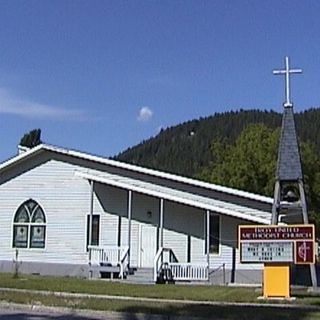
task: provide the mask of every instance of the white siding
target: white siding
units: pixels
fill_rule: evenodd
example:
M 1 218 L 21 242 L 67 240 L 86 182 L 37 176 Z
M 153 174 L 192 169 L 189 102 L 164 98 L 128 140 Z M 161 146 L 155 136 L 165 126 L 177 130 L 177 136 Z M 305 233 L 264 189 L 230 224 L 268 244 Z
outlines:
M 64 263 L 87 263 L 86 242 L 86 215 L 89 211 L 89 185 L 87 181 L 75 177 L 73 173 L 74 166 L 64 163 L 52 160 L 23 173 L 4 183 L 0 187 L 0 223 L 2 231 L 0 234 L 0 256 L 2 260 L 12 260 L 14 255 L 15 249 L 12 248 L 12 223 L 14 215 L 18 207 L 25 201 L 31 197 L 41 205 L 45 212 L 47 221 L 46 238 L 46 244 L 44 249 L 19 249 L 19 259 L 22 261 L 32 261 Z
M 204 251 L 201 247 L 204 245 L 203 220 L 203 212 L 198 209 L 166 201 L 164 207 L 164 246 L 172 249 L 176 256 L 179 262 L 187 262 L 188 248 L 188 235 L 191 234 L 191 261 L 201 261 L 204 257 Z
M 240 257 L 238 247 L 238 236 L 237 238 L 239 224 L 248 224 L 241 220 L 225 216 L 221 216 L 220 221 L 220 247 L 219 254 L 210 254 L 210 268 L 215 269 L 222 266 L 222 264 L 225 264 L 225 268 L 231 270 L 233 262 L 233 250 L 235 250 L 235 256 L 236 270 L 241 269 L 251 270 L 256 269 L 261 269 L 263 265 L 259 264 L 240 264 Z

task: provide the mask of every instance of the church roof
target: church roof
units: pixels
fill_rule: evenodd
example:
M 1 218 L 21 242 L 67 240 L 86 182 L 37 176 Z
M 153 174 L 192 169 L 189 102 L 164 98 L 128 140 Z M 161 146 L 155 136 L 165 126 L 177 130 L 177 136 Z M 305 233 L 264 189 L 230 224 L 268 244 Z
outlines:
M 118 161 L 74 150 L 68 149 L 46 144 L 41 144 L 4 162 L 0 164 L 0 172 L 18 164 L 42 152 L 46 152 L 47 151 L 82 159 L 90 161 L 115 167 L 116 168 L 128 170 L 134 172 L 141 173 L 174 181 L 183 183 L 189 185 L 207 189 L 248 199 L 270 204 L 273 204 L 273 199 L 262 195 L 255 194 L 245 191 L 223 186 L 202 181 L 169 173 L 147 168 Z

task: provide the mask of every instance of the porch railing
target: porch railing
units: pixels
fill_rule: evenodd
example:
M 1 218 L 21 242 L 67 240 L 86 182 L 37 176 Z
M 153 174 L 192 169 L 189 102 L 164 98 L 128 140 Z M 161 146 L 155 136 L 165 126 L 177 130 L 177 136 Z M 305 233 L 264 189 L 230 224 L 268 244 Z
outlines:
M 127 271 L 128 265 L 129 247 L 127 246 L 122 247 L 114 246 L 94 246 L 90 245 L 92 246 L 88 246 L 89 254 L 89 265 L 110 266 L 120 266 L 120 277 L 123 278 L 126 271 Z
M 174 254 L 172 249 L 163 247 L 160 247 L 154 259 L 154 280 L 156 283 L 158 276 L 159 272 L 160 272 L 164 265 L 165 264 L 167 265 L 168 262 L 179 262 Z
M 204 281 L 208 280 L 208 264 L 206 263 L 168 263 L 170 270 L 171 268 L 172 275 L 174 280 L 187 281 Z
M 174 281 L 208 281 L 209 277 L 209 268 L 208 263 L 179 263 L 172 249 L 168 248 L 160 247 L 155 257 L 154 262 L 154 281 L 157 282 L 161 270 L 170 270 L 170 274 Z

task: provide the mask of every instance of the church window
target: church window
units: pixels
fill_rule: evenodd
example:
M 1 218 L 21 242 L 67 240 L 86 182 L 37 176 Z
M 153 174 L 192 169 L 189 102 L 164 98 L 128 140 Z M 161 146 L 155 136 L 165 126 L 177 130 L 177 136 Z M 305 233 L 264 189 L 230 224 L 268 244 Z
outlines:
M 44 248 L 45 246 L 46 223 L 46 219 L 44 211 L 36 201 L 29 199 L 21 205 L 16 212 L 14 217 L 13 230 L 13 248 Z

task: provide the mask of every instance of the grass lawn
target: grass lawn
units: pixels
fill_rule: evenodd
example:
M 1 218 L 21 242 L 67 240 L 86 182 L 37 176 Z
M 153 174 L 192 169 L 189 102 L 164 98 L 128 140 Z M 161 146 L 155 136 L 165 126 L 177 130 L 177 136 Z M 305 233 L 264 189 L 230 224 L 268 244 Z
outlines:
M 30 276 L 21 275 L 19 278 L 13 278 L 11 274 L 0 274 L 0 287 L 5 288 L 13 288 L 64 292 L 81 293 L 110 295 L 155 298 L 187 300 L 218 301 L 247 302 L 256 301 L 256 298 L 261 294 L 260 290 L 257 291 L 252 288 L 247 288 L 197 285 L 147 285 L 125 284 L 120 282 L 116 282 L 100 280 L 87 280 L 68 277 L 52 277 Z
M 214 319 L 226 319 L 230 320 L 255 319 L 263 320 L 268 319 L 320 319 L 320 311 L 311 309 L 263 307 L 253 306 L 208 305 L 202 304 L 196 305 L 180 303 L 124 301 L 116 299 L 102 299 L 90 298 L 62 297 L 51 295 L 43 295 L 36 293 L 22 293 L 3 291 L 0 295 L 0 300 L 4 301 L 28 304 L 37 304 L 84 309 L 107 310 L 135 313 L 142 313 L 186 316 L 196 316 Z M 65 292 L 131 296 L 136 297 L 210 301 L 223 302 L 251 302 L 258 303 L 257 298 L 262 292 L 253 288 L 241 288 L 213 286 L 175 285 L 137 285 L 106 281 L 84 280 L 73 278 L 65 278 L 30 276 L 21 275 L 18 279 L 14 279 L 11 274 L 0 274 L 0 288 L 14 288 Z M 309 294 L 305 291 L 298 291 L 296 303 L 300 304 L 320 306 L 320 298 Z

